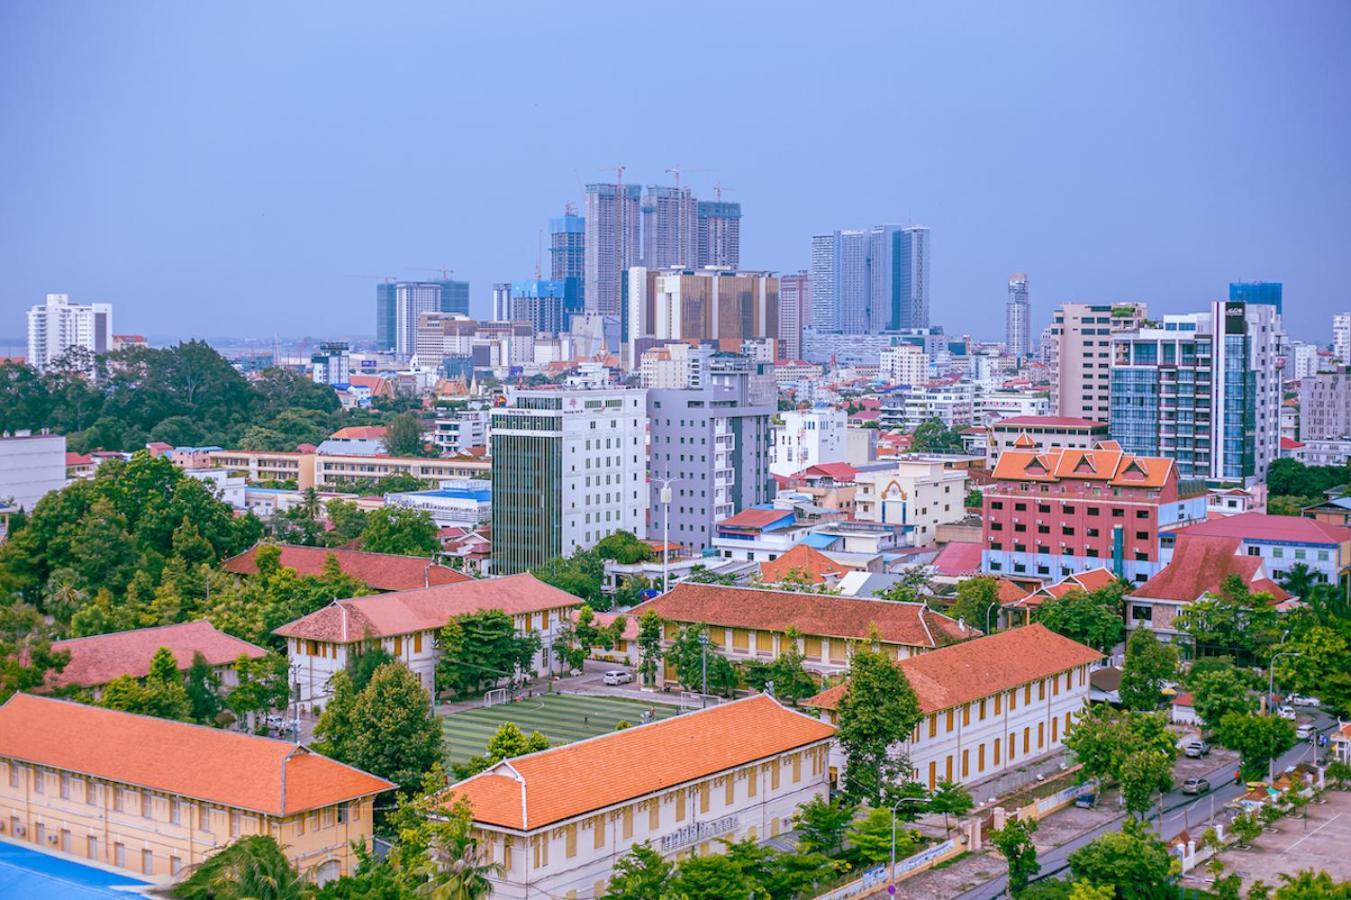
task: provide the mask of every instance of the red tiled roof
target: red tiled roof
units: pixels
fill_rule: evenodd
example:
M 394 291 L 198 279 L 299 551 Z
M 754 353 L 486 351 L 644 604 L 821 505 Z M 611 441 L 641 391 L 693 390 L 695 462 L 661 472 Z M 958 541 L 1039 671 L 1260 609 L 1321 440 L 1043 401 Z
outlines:
M 1037 607 L 1049 599 L 1059 599 L 1074 591 L 1093 592 L 1109 586 L 1117 580 L 1116 575 L 1104 567 L 1068 576 L 1057 583 L 1046 586 L 1019 599 L 1015 605 L 1023 607 Z
M 65 455 L 65 465 L 68 467 L 93 464 L 93 456 L 68 451 Z
M 1261 557 L 1236 555 L 1241 545 L 1241 538 L 1188 534 L 1186 528 L 1178 534 L 1172 560 L 1161 571 L 1130 593 L 1135 597 L 1183 602 L 1195 601 L 1206 594 L 1217 592 L 1228 575 L 1238 575 L 1253 592 L 1268 592 L 1280 603 L 1293 596 L 1264 576 Z
M 1333 544 L 1351 541 L 1351 529 L 1345 527 L 1332 525 L 1301 516 L 1270 515 L 1258 512 L 1246 512 L 1210 521 L 1201 522 L 1178 529 L 1172 533 L 1179 535 L 1192 535 L 1222 537 L 1234 537 L 1250 540 Z
M 633 608 L 628 614 L 636 617 L 651 609 L 667 621 L 780 632 L 791 625 L 805 635 L 865 639 L 875 626 L 884 642 L 922 647 L 939 646 L 933 635 L 938 632 L 952 639 L 962 640 L 979 634 L 979 630 L 962 625 L 922 604 L 771 590 L 680 582 L 668 593 Z
M 761 579 L 768 583 L 775 583 L 787 580 L 791 573 L 799 573 L 811 584 L 824 584 L 832 578 L 840 578 L 844 573 L 844 569 L 824 554 L 805 544 L 797 544 L 773 561 L 760 563 Z
M 384 426 L 349 426 L 340 429 L 332 434 L 329 439 L 334 440 L 376 440 L 383 439 L 387 436 L 388 428 Z
M 983 546 L 980 542 L 962 542 L 954 541 L 945 545 L 930 564 L 937 575 L 945 577 L 959 577 L 980 572 Z
M 36 696 L 15 693 L 0 709 L 0 756 L 270 815 L 288 815 L 379 793 L 394 787 L 391 783 L 288 742 Z
M 428 588 L 339 600 L 320 610 L 274 630 L 278 636 L 320 640 L 338 643 L 354 643 L 368 636 L 385 637 L 441 628 L 454 616 L 486 610 L 500 610 L 510 615 L 574 607 L 582 602 L 579 598 L 540 581 L 528 573 L 481 580 L 471 580 Z
M 74 685 L 89 687 L 103 685 L 120 676 L 145 677 L 148 673 L 151 660 L 158 648 L 167 647 L 173 652 L 179 669 L 184 671 L 191 666 L 195 653 L 201 653 L 212 667 L 229 665 L 242 656 L 257 659 L 267 654 L 263 648 L 219 631 L 206 619 L 191 622 L 57 641 L 52 646 L 52 650 L 70 652 L 70 660 L 60 673 L 50 673 L 45 686 L 52 688 Z
M 358 550 L 282 544 L 280 562 L 282 566 L 293 569 L 300 575 L 317 576 L 321 574 L 328 555 L 333 554 L 344 574 L 357 579 L 372 589 L 386 591 L 410 590 L 430 585 L 452 584 L 473 580 L 468 575 L 419 557 L 367 552 Z M 248 550 L 224 561 L 222 567 L 225 571 L 243 575 L 257 574 L 256 556 L 260 545 L 256 545 Z
M 1002 604 L 1009 604 L 1017 602 L 1027 596 L 1027 591 L 1015 583 L 1004 578 L 996 578 L 997 589 L 996 600 Z
M 749 508 L 719 521 L 718 527 L 728 527 L 746 529 L 761 529 L 786 518 L 794 518 L 793 510 L 777 509 L 763 509 Z
M 814 465 L 797 473 L 795 478 L 807 478 L 825 476 L 837 482 L 851 482 L 855 480 L 857 473 L 856 468 L 847 462 L 831 462 Z
M 919 699 L 921 713 L 929 714 L 985 697 L 997 691 L 1010 689 L 1102 658 L 1100 652 L 1050 631 L 1040 624 L 1032 624 L 912 656 L 897 662 Z M 807 706 L 828 709 L 837 709 L 848 686 L 847 682 L 831 688 L 804 702 Z
M 832 738 L 835 728 L 807 715 L 787 709 L 767 695 L 756 696 L 504 761 L 481 774 L 448 788 L 448 796 L 468 798 L 475 822 L 522 831 L 531 831 Z

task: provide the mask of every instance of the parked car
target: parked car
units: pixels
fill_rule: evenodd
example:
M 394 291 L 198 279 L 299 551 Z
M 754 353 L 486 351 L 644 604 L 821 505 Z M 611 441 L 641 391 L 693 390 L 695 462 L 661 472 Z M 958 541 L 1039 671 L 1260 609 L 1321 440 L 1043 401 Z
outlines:
M 269 714 L 266 718 L 266 725 L 272 728 L 279 728 L 283 727 L 285 720 L 283 716 L 279 714 Z
M 1312 723 L 1307 723 L 1299 726 L 1296 730 L 1296 737 L 1301 740 L 1306 740 L 1314 736 L 1317 732 L 1316 728 Z
M 1211 750 L 1209 743 L 1203 740 L 1196 739 L 1187 743 L 1184 747 L 1185 756 L 1192 758 L 1199 758 L 1209 754 Z
M 1276 713 L 1279 718 L 1293 721 L 1298 717 L 1293 707 L 1288 705 L 1283 705 L 1277 708 Z
M 1181 793 L 1189 795 L 1196 795 L 1203 794 L 1211 790 L 1211 785 L 1209 781 L 1202 777 L 1193 777 L 1185 780 L 1181 787 Z
M 1097 798 L 1096 792 L 1080 793 L 1075 799 L 1074 804 L 1077 808 L 1094 808 Z
M 632 673 L 622 670 L 611 670 L 605 672 L 603 676 L 603 684 L 608 685 L 619 685 L 629 683 L 634 680 Z
M 1293 695 L 1288 698 L 1289 705 L 1297 707 L 1311 707 L 1316 708 L 1321 706 L 1321 702 L 1318 698 L 1310 696 Z

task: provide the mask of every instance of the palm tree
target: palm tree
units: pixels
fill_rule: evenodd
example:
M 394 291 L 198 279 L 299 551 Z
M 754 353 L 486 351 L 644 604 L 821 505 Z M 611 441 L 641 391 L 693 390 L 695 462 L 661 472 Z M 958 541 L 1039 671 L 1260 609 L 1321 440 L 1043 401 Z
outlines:
M 294 900 L 302 900 L 308 893 L 308 887 L 283 853 L 274 839 L 263 834 L 241 838 L 194 867 L 189 877 L 170 888 L 169 895 L 180 900 Z
M 1287 591 L 1298 598 L 1307 598 L 1313 590 L 1317 583 L 1310 568 L 1307 564 L 1301 562 L 1296 564 L 1280 577 L 1281 586 Z
M 483 900 L 493 891 L 490 877 L 503 874 L 506 868 L 498 863 L 487 861 L 483 856 L 476 841 L 464 835 L 448 839 L 438 835 L 428 848 L 425 862 L 414 869 L 414 874 L 426 878 L 413 892 L 418 896 L 438 900 Z
M 311 486 L 304 491 L 302 502 L 300 506 L 304 516 L 308 520 L 313 521 L 317 519 L 321 510 L 321 505 L 319 497 L 315 488 Z

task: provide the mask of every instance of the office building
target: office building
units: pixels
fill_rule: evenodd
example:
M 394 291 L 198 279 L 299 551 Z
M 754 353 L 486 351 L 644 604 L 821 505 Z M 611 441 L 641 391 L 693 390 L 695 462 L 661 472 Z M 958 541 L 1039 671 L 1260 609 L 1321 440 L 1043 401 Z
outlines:
M 1014 273 L 1008 279 L 1008 297 L 1006 305 L 1006 345 L 1009 353 L 1018 358 L 1028 358 L 1031 354 L 1031 322 L 1028 283 L 1028 276 L 1024 273 Z
M 1011 577 L 1060 578 L 1106 566 L 1119 578 L 1143 583 L 1163 566 L 1159 545 L 1161 530 L 1206 519 L 1207 493 L 1201 482 L 1181 480 L 1177 466 L 1171 459 L 1135 455 L 1115 448 L 1110 442 L 1092 450 L 1066 449 L 1041 451 L 1016 449 L 1003 452 L 993 471 L 991 483 L 982 488 L 983 537 L 982 572 Z
M 882 351 L 880 355 L 880 376 L 897 385 L 920 386 L 928 384 L 930 360 L 923 347 L 910 344 L 900 344 Z
M 469 305 L 469 283 L 450 280 L 437 281 L 397 282 L 392 285 L 394 310 L 393 324 L 394 330 L 393 350 L 398 357 L 407 358 L 415 352 L 416 336 L 420 318 L 425 313 L 440 313 L 467 317 Z M 379 285 L 377 293 L 377 306 L 378 324 L 388 292 L 378 290 L 389 285 Z
M 779 346 L 778 355 L 781 360 L 801 360 L 803 329 L 810 317 L 810 277 L 806 269 L 796 273 L 780 276 L 779 311 Z
M 770 272 L 743 272 L 721 269 L 677 269 L 655 270 L 635 266 L 624 274 L 624 307 L 622 311 L 621 327 L 625 365 L 631 369 L 636 366 L 645 338 L 660 342 L 680 340 L 731 342 L 738 347 L 742 341 L 767 338 L 776 340 L 778 335 L 779 278 Z
M 72 305 L 67 294 L 47 294 L 44 304 L 31 307 L 27 315 L 28 335 L 27 363 L 40 372 L 74 348 L 80 348 L 94 355 L 106 353 L 112 349 L 112 305 L 108 303 L 95 303 L 87 305 Z
M 640 260 L 640 233 L 641 229 L 640 186 L 634 185 L 595 183 L 586 186 L 584 229 L 584 279 L 583 294 L 586 311 L 618 317 L 620 313 L 621 274 Z
M 64 435 L 39 434 L 23 431 L 13 434 L 0 431 L 0 511 L 15 507 L 31 512 L 38 501 L 50 492 L 62 489 L 66 483 L 66 439 Z
M 1351 365 L 1351 311 L 1333 315 L 1333 351 L 1338 365 L 1345 366 Z
M 891 327 L 895 329 L 924 329 L 930 327 L 930 231 L 929 227 L 916 225 L 901 228 L 895 239 L 895 251 L 899 261 L 894 266 L 893 270 L 900 284 L 893 290 L 894 302 Z
M 865 230 L 844 230 L 813 236 L 811 254 L 811 327 L 817 331 L 847 334 L 872 334 L 880 331 L 928 327 L 929 229 L 922 226 L 879 225 Z
M 1269 305 L 1274 307 L 1278 315 L 1283 314 L 1282 301 L 1283 285 L 1279 282 L 1235 282 L 1228 285 L 1228 298 L 1230 302 L 1238 302 Z
M 1282 373 L 1283 380 L 1300 380 L 1317 374 L 1319 369 L 1319 347 L 1314 344 L 1296 340 L 1287 341 L 1286 366 Z
M 717 200 L 713 201 L 699 201 L 697 205 L 697 263 L 698 267 L 715 266 L 737 269 L 740 265 L 740 234 L 741 204 L 734 202 Z
M 698 203 L 689 188 L 649 185 L 642 201 L 642 256 L 640 264 L 648 268 L 665 268 L 669 267 L 694 268 L 697 263 L 698 233 Z
M 1048 352 L 1050 370 L 1050 413 L 1057 416 L 1106 421 L 1111 411 L 1110 401 L 1111 369 L 1113 361 L 1112 335 L 1140 327 L 1146 318 L 1147 311 L 1144 303 L 1122 303 L 1107 305 L 1063 304 L 1055 310 L 1050 331 L 1051 346 Z
M 648 511 L 646 391 L 639 389 L 540 389 L 507 389 L 507 405 L 494 410 L 491 424 L 493 569 L 498 575 L 527 571 L 553 558 L 591 547 L 608 535 L 623 529 L 643 538 Z
M 576 214 L 569 203 L 563 216 L 550 219 L 550 280 L 563 282 L 565 298 L 565 319 L 584 311 L 585 253 L 585 220 Z
M 1277 458 L 1280 432 L 1281 383 L 1276 361 L 1284 339 L 1274 305 L 1216 301 L 1209 314 L 1167 315 L 1161 326 L 1144 327 L 1112 337 L 1116 361 L 1111 373 L 1111 435 L 1127 452 L 1175 459 L 1181 477 L 1249 483 L 1264 479 L 1268 463 Z
M 843 410 L 821 407 L 813 410 L 792 410 L 778 413 L 782 424 L 774 426 L 772 435 L 773 443 L 771 448 L 770 469 L 773 475 L 789 476 L 817 464 L 845 461 L 845 436 L 847 425 L 847 415 Z
M 1337 440 L 1351 438 L 1351 376 L 1345 371 L 1334 373 L 1318 374 L 1301 379 L 1299 389 L 1299 439 L 1305 442 L 1314 441 Z
M 646 534 L 678 544 L 684 552 L 698 555 L 711 545 L 716 523 L 740 511 L 771 500 L 775 490 L 769 469 L 771 418 L 777 410 L 777 395 L 768 371 L 770 364 L 734 354 L 715 354 L 708 348 L 698 348 L 699 386 L 680 389 L 655 389 L 647 391 L 647 413 L 649 421 L 650 519 Z M 670 503 L 661 503 L 662 490 L 669 484 Z
M 518 322 L 530 322 L 536 334 L 554 337 L 566 330 L 565 320 L 566 288 L 565 282 L 560 280 L 514 281 L 511 286 L 511 320 Z
M 945 427 L 960 429 L 973 424 L 976 417 L 976 391 L 973 382 L 944 380 L 913 385 L 904 390 L 887 395 L 881 402 L 879 422 L 883 429 L 900 429 L 912 434 L 921 424 L 932 419 L 939 419 Z
M 443 417 L 437 418 L 432 436 L 432 443 L 444 453 L 449 455 L 464 454 L 475 448 L 487 448 L 488 442 L 490 411 L 486 409 L 462 409 Z
M 394 351 L 397 343 L 397 284 L 389 280 L 376 284 L 376 349 L 383 351 Z
M 315 383 L 336 386 L 349 384 L 351 371 L 349 345 L 344 342 L 327 342 L 320 344 L 318 351 L 311 356 L 312 379 Z

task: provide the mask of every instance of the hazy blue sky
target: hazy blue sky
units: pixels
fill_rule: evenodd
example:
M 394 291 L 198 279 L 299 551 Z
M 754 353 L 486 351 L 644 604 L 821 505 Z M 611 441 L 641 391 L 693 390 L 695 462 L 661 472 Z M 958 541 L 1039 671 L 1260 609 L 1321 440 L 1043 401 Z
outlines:
M 161 335 L 373 334 L 373 275 L 430 276 L 418 268 L 448 266 L 471 281 L 475 311 L 486 312 L 491 282 L 532 276 L 540 229 L 606 167 L 625 162 L 629 181 L 662 182 L 666 166 L 682 165 L 701 196 L 720 178 L 744 206 L 742 264 L 787 271 L 806 266 L 812 232 L 891 221 L 932 226 L 934 322 L 1002 340 L 1006 275 L 1028 271 L 1038 333 L 1057 302 L 1146 299 L 1157 312 L 1197 309 L 1238 278 L 1284 281 L 1287 322 L 1295 336 L 1327 341 L 1331 313 L 1351 307 L 1351 3 L 735 3 L 129 3 L 7 0 L 0 16 L 0 335 L 22 335 L 22 312 L 49 290 L 116 303 L 116 330 Z

